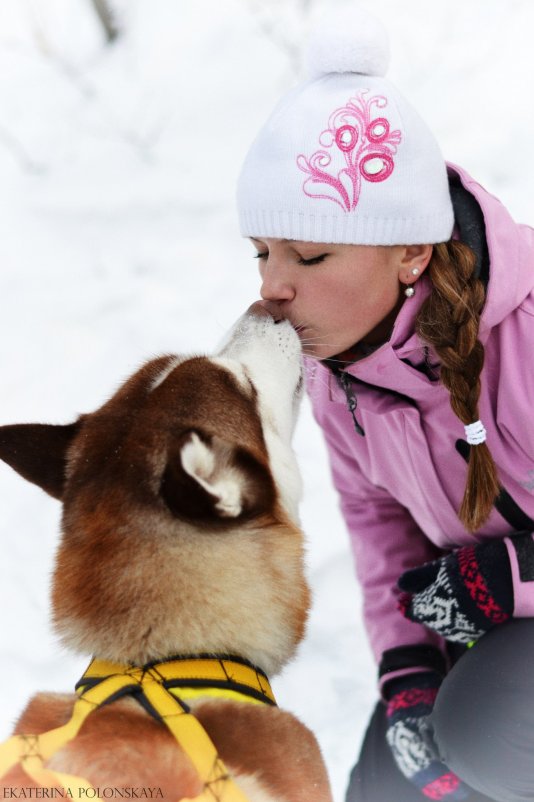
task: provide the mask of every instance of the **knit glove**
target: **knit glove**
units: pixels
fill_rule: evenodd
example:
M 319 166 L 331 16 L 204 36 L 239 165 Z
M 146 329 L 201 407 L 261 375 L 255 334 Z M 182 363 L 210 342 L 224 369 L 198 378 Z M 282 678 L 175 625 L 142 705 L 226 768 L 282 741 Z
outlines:
M 490 540 L 476 546 L 463 547 L 444 557 L 402 574 L 397 584 L 403 592 L 399 598 L 399 608 L 408 619 L 422 624 L 437 632 L 447 640 L 465 643 L 475 641 L 491 628 L 508 620 L 513 614 L 514 598 L 511 567 L 507 549 L 503 540 Z M 527 537 L 526 548 L 532 548 L 532 536 L 528 534 L 513 539 L 518 541 Z
M 470 799 L 471 791 L 462 781 L 441 762 L 432 737 L 432 731 L 429 720 L 441 680 L 435 673 L 421 673 L 395 680 L 387 688 L 389 699 L 387 706 L 387 715 L 388 725 L 386 737 L 398 768 L 407 779 L 420 790 L 425 798 L 447 802 Z

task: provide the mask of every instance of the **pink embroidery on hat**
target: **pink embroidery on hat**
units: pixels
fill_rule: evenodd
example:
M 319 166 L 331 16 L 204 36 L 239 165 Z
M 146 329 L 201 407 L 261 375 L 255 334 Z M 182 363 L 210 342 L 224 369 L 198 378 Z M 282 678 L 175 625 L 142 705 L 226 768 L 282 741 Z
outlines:
M 373 183 L 385 181 L 395 169 L 393 157 L 402 139 L 400 130 L 391 131 L 388 119 L 384 117 L 371 118 L 373 106 L 383 110 L 388 104 L 387 97 L 378 95 L 367 98 L 368 89 L 348 101 L 346 105 L 335 110 L 330 116 L 327 128 L 319 135 L 319 142 L 324 148 L 316 151 L 309 157 L 299 153 L 297 160 L 298 168 L 309 175 L 301 187 L 308 197 L 332 200 L 347 211 L 355 210 L 360 197 L 362 178 Z

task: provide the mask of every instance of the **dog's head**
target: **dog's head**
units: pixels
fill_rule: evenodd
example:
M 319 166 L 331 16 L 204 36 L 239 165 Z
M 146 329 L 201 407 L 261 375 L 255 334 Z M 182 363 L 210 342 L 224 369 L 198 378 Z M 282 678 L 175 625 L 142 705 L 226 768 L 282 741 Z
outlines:
M 294 650 L 303 633 L 309 597 L 302 569 L 302 537 L 296 520 L 301 483 L 290 443 L 301 388 L 300 343 L 289 322 L 277 322 L 256 304 L 236 325 L 215 358 L 164 356 L 143 366 L 99 409 L 66 426 L 27 424 L 0 427 L 0 457 L 26 478 L 63 502 L 63 534 L 56 562 L 53 586 L 54 621 L 65 643 L 76 650 L 113 660 L 142 663 L 180 653 L 234 653 L 246 657 L 270 672 L 278 670 Z

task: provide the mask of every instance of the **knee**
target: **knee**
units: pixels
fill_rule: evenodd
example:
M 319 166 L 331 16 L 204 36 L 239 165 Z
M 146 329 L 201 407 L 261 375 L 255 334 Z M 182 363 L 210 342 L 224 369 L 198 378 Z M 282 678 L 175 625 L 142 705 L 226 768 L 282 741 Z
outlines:
M 432 719 L 435 741 L 443 762 L 472 788 L 499 802 L 524 802 L 534 799 L 534 707 L 532 700 L 520 697 L 513 686 L 513 677 L 501 683 L 488 682 L 486 678 L 478 677 L 478 682 L 469 682 L 470 677 L 461 671 L 454 677 L 454 673 L 445 681 L 438 695 Z

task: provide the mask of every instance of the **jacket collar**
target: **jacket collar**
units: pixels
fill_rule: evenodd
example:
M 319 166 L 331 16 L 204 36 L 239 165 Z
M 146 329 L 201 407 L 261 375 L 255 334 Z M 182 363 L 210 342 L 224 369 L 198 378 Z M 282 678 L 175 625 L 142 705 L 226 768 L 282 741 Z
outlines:
M 455 204 L 457 217 L 460 212 L 465 216 L 462 225 L 456 225 L 455 236 L 462 236 L 477 252 L 482 279 L 487 281 L 486 301 L 481 321 L 480 338 L 484 343 L 491 329 L 519 305 L 534 288 L 534 272 L 531 267 L 534 257 L 534 231 L 526 226 L 517 225 L 502 204 L 479 185 L 461 168 L 451 164 L 448 168 L 451 184 L 456 185 L 455 194 L 460 194 L 461 209 Z M 431 292 L 430 280 L 424 275 L 417 283 L 417 294 L 404 302 L 398 314 L 389 340 L 371 354 L 347 366 L 344 370 L 356 379 L 375 386 L 405 394 L 415 399 L 420 392 L 427 394 L 429 387 L 437 385 L 424 367 L 438 368 L 439 359 L 415 334 L 415 320 L 422 305 Z M 465 197 L 466 191 L 476 203 L 470 203 Z M 478 219 L 478 231 L 472 229 Z M 481 233 L 482 220 L 485 230 Z M 482 215 L 476 212 L 477 205 Z

